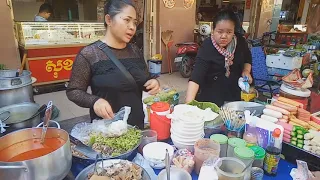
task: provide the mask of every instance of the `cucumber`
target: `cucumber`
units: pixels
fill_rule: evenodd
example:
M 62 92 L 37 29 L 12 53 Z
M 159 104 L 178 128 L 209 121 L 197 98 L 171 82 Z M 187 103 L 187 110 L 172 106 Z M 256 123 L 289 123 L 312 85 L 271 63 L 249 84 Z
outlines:
M 303 148 L 303 144 L 297 144 L 297 148 L 298 147 L 302 149 Z
M 304 139 L 304 135 L 300 134 L 298 135 L 297 136 L 298 139 L 302 139 L 303 140 Z
M 296 137 L 291 137 L 291 141 L 297 141 L 299 139 Z
M 297 143 L 300 144 L 304 145 L 304 140 L 302 140 L 298 139 Z

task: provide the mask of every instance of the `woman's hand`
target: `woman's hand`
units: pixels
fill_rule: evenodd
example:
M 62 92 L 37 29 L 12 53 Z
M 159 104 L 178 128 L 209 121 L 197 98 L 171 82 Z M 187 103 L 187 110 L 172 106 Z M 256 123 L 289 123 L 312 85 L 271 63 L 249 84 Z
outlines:
M 160 82 L 159 84 L 158 80 L 154 79 L 151 79 L 147 81 L 144 85 L 148 91 L 148 92 L 150 95 L 154 95 L 158 93 L 160 90 Z
M 100 117 L 104 119 L 111 119 L 115 116 L 114 115 L 112 108 L 108 102 L 104 99 L 101 98 L 97 100 L 94 104 L 93 108 L 95 113 Z
M 251 84 L 253 80 L 250 72 L 251 71 L 245 70 L 242 72 L 242 77 L 245 78 L 243 77 L 248 77 L 248 81 L 250 85 Z

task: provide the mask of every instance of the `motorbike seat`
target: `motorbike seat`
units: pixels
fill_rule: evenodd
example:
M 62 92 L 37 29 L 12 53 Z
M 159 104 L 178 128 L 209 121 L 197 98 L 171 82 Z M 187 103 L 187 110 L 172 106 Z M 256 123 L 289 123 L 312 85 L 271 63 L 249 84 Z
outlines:
M 197 43 L 191 42 L 186 42 L 184 43 L 180 43 L 176 44 L 177 48 L 178 46 L 187 45 L 195 45 Z

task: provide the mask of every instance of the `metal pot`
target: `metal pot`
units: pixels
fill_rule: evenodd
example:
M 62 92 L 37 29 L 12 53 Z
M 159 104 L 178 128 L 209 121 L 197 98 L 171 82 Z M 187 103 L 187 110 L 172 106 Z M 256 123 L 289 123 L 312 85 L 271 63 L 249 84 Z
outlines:
M 31 117 L 37 112 L 40 107 L 39 105 L 35 103 L 26 102 L 24 103 L 16 104 L 0 108 L 0 113 L 2 113 L 8 111 L 10 112 L 10 118 L 4 122 L 9 126 L 9 128 L 5 128 L 10 132 L 25 128 L 29 128 L 37 126 L 40 122 L 40 114 L 32 118 Z
M 69 136 L 67 132 L 61 129 L 55 128 L 48 128 L 46 136 L 46 139 L 53 138 L 60 138 L 63 143 L 59 145 L 58 149 L 43 156 L 28 160 L 16 162 L 4 162 L 2 158 L 7 158 L 8 156 L 13 157 L 27 151 L 33 150 L 33 141 L 29 140 L 39 140 L 41 136 L 42 128 L 30 128 L 17 131 L 0 138 L 0 175 L 1 179 L 20 180 L 61 180 L 66 177 L 69 172 L 71 168 L 72 162 L 72 156 L 70 144 Z M 4 151 L 7 147 L 11 147 L 12 149 L 9 153 Z M 18 148 L 13 148 L 17 144 L 19 144 Z M 7 153 L 4 155 L 2 154 Z
M 31 72 L 26 70 L 24 70 L 20 76 L 16 77 L 17 70 L 0 70 L 0 100 L 1 98 L 0 104 L 0 108 L 6 106 L 19 103 L 26 102 L 34 102 L 32 83 Z

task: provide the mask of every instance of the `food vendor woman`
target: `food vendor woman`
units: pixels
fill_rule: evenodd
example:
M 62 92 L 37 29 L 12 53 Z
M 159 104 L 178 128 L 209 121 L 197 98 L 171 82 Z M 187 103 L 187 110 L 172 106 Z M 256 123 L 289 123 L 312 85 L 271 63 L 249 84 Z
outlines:
M 129 124 L 140 128 L 144 128 L 144 116 L 142 100 L 142 90 L 146 91 L 153 95 L 159 91 L 159 82 L 155 79 L 151 79 L 147 71 L 147 67 L 142 54 L 136 46 L 129 43 L 136 31 L 137 19 L 135 8 L 130 0 L 111 0 L 104 6 L 105 17 L 106 35 L 100 40 L 83 48 L 78 54 L 74 63 L 69 84 L 67 90 L 67 97 L 72 101 L 81 107 L 90 108 L 90 115 L 91 119 L 111 119 L 114 115 L 121 107 L 126 106 L 131 107 L 131 113 L 128 120 Z M 135 84 L 127 78 L 113 62 L 97 45 L 106 45 L 134 79 Z M 91 86 L 92 94 L 87 93 L 88 86 Z
M 252 59 L 251 54 L 245 39 L 240 35 L 235 32 L 235 26 L 237 22 L 237 16 L 231 11 L 227 10 L 223 10 L 216 15 L 213 22 L 213 31 L 211 37 L 206 39 L 199 50 L 196 59 L 196 63 L 189 82 L 186 98 L 186 102 L 190 102 L 195 99 L 201 102 L 212 102 L 221 107 L 224 103 L 224 102 L 241 100 L 241 91 L 238 85 L 238 79 L 242 76 L 248 76 L 250 84 L 252 82 L 251 69 L 251 65 Z

